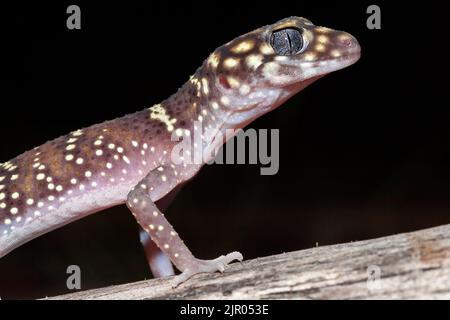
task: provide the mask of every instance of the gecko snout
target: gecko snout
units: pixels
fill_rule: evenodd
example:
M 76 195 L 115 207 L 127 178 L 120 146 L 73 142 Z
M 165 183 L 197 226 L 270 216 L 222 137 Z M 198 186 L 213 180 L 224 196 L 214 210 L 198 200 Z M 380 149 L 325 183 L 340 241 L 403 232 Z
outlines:
M 337 42 L 336 44 L 338 48 L 342 51 L 352 55 L 358 55 L 360 50 L 360 47 L 358 42 L 356 38 L 350 34 L 345 32 L 342 32 L 337 38 Z

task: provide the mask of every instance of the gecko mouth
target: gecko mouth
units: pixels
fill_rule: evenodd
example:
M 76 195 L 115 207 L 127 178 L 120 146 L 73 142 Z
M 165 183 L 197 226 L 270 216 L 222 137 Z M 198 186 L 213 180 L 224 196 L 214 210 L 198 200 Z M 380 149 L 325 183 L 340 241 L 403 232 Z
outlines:
M 345 53 L 347 54 L 342 55 L 340 59 L 337 61 L 341 61 L 345 67 L 353 64 L 359 60 L 361 55 L 360 49 L 358 48 L 357 50 L 353 50 L 350 52 Z

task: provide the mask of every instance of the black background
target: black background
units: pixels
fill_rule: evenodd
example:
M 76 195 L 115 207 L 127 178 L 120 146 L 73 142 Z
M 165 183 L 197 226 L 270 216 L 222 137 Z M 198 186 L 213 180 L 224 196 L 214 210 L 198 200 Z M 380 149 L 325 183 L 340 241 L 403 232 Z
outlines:
M 143 109 L 166 98 L 175 91 L 215 48 L 241 34 L 291 15 L 304 16 L 317 24 L 349 32 L 359 39 L 363 55 L 357 64 L 323 78 L 276 110 L 252 123 L 250 128 L 280 128 L 280 170 L 276 176 L 261 176 L 257 165 L 206 166 L 196 178 L 184 187 L 167 212 L 167 216 L 193 252 L 200 258 L 211 258 L 231 250 L 240 250 L 246 259 L 322 245 L 360 240 L 436 226 L 450 222 L 449 115 L 447 98 L 449 65 L 448 34 L 444 9 L 431 2 L 396 2 L 397 6 L 381 1 L 310 1 L 243 2 L 213 1 L 206 3 L 144 2 L 61 2 L 57 4 L 22 4 L 1 11 L 9 22 L 1 49 L 7 56 L 3 61 L 4 66 L 0 116 L 0 161 L 5 161 L 33 147 L 76 129 Z M 66 267 L 76 263 L 82 270 L 82 288 L 87 289 L 151 278 L 138 238 L 137 225 L 125 206 L 119 206 L 76 222 L 39 238 L 19 248 L 0 260 L 0 297 L 4 299 L 44 297 L 66 292 Z M 82 30 L 67 30 L 66 25 L 66 9 L 71 3 L 81 6 Z M 378 3 L 382 12 L 382 30 L 369 30 L 366 26 L 366 7 Z

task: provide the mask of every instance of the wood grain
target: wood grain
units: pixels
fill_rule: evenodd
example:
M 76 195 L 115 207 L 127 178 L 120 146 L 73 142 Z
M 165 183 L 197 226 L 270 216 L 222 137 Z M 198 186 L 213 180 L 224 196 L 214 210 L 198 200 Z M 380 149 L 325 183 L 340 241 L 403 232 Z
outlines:
M 429 229 L 369 240 L 319 247 L 250 260 L 230 265 L 223 274 L 207 274 L 197 275 L 175 289 L 171 287 L 171 278 L 155 279 L 91 290 L 53 297 L 48 299 L 273 299 L 450 299 L 450 224 Z M 372 280 L 376 275 L 379 270 L 379 280 Z

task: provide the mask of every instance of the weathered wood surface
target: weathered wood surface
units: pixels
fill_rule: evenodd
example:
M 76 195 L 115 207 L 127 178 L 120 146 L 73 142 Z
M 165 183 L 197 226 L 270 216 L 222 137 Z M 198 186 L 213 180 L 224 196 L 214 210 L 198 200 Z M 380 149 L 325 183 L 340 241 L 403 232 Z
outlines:
M 171 279 L 155 279 L 85 291 L 55 297 L 51 299 L 426 299 L 450 299 L 450 224 L 429 229 L 370 240 L 320 247 L 261 258 L 232 264 L 223 274 L 207 274 L 197 275 L 174 290 L 171 286 Z M 377 271 L 381 272 L 378 280 L 370 280 L 376 278 Z

